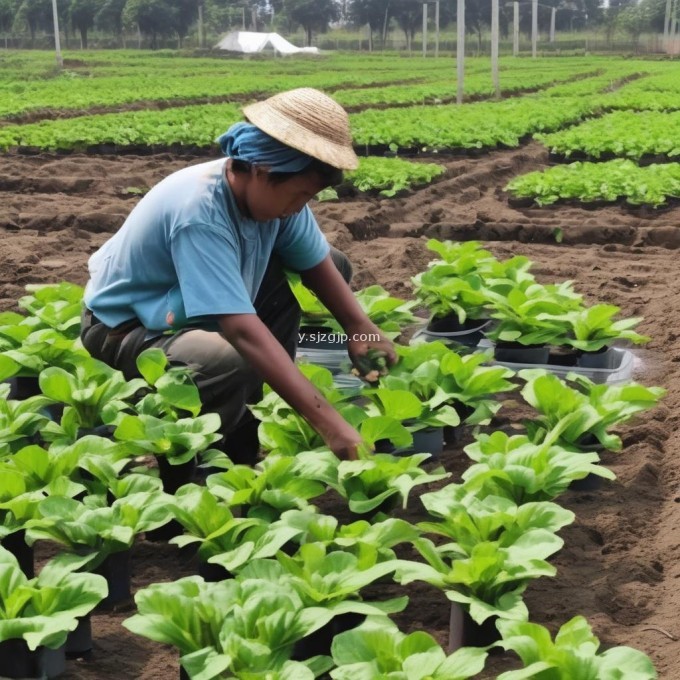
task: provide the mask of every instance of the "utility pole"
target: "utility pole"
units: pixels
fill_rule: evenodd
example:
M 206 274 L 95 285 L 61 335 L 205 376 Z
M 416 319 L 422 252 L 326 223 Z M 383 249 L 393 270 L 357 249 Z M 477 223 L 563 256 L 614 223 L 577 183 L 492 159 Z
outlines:
M 519 52 L 519 2 L 515 1 L 513 4 L 513 56 L 518 56 Z
M 556 13 L 557 9 L 554 7 L 552 7 L 551 10 L 550 34 L 550 42 L 553 43 L 555 42 L 555 31 L 556 17 Z
M 63 59 L 61 51 L 60 42 L 60 35 L 58 15 L 57 4 L 56 0 L 52 0 L 53 21 L 54 27 L 54 33 L 55 51 L 56 61 L 59 68 L 63 68 Z
M 465 50 L 465 0 L 457 0 L 457 103 L 462 105 L 464 93 L 464 72 Z
M 491 24 L 491 55 L 492 77 L 496 99 L 500 99 L 501 93 L 500 89 L 499 70 L 499 0 L 492 0 L 491 7 L 492 7 Z
M 664 49 L 667 50 L 669 49 L 669 44 L 670 30 L 671 20 L 672 0 L 666 0 L 664 22 L 664 30 L 663 39 Z
M 439 50 L 440 28 L 440 4 L 439 0 L 436 0 L 435 5 L 435 58 L 439 56 Z
M 422 31 L 423 36 L 422 41 L 422 49 L 423 57 L 426 57 L 427 51 L 427 19 L 428 11 L 427 4 L 425 1 L 422 6 L 423 10 L 423 14 Z
M 203 4 L 202 0 L 199 0 L 198 5 L 198 42 L 199 48 L 204 48 L 204 41 L 203 8 Z
M 538 0 L 532 0 L 532 58 L 536 58 L 537 56 L 538 25 Z

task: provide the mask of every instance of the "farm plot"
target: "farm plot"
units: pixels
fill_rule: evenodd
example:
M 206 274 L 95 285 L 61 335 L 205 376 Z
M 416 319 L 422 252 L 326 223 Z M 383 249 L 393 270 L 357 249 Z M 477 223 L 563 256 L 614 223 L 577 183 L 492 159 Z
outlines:
M 606 647 L 628 644 L 652 655 L 662 678 L 677 678 L 675 644 L 662 631 L 674 632 L 677 608 L 677 506 L 673 501 L 679 476 L 676 457 L 678 443 L 673 425 L 678 409 L 676 324 L 672 320 L 680 307 L 672 249 L 678 246 L 678 208 L 662 212 L 632 213 L 618 205 L 594 211 L 572 205 L 545 210 L 509 208 L 501 189 L 512 176 L 547 165 L 547 152 L 534 142 L 514 150 L 496 151 L 476 159 L 438 155 L 428 159 L 447 166 L 447 178 L 399 198 L 359 197 L 313 207 L 330 241 L 348 253 L 356 267 L 355 287 L 378 283 L 402 297 L 412 297 L 409 278 L 423 269 L 433 254 L 427 251 L 422 236 L 466 240 L 482 238 L 499 259 L 522 253 L 534 259 L 541 282 L 572 279 L 590 302 L 604 301 L 621 306 L 625 315 L 646 317 L 639 330 L 653 338 L 645 350 L 639 350 L 634 377 L 645 384 L 661 384 L 670 392 L 655 411 L 622 429 L 623 453 L 604 457 L 619 479 L 592 493 L 569 492 L 560 502 L 576 514 L 576 522 L 560 532 L 566 544 L 553 560 L 558 575 L 534 581 L 524 596 L 533 621 L 548 626 L 552 632 L 574 615 L 585 614 Z M 84 284 L 86 257 L 118 226 L 141 192 L 171 171 L 207 157 L 161 154 L 138 157 L 34 155 L 4 157 L 6 173 L 0 184 L 7 209 L 2 227 L 6 256 L 0 268 L 2 309 L 12 308 L 26 284 L 67 279 Z M 91 680 L 104 677 L 162 679 L 177 674 L 177 653 L 126 632 L 120 624 L 131 612 L 94 615 L 95 660 L 68 664 L 67 680 Z M 438 589 L 419 582 L 406 587 L 412 603 L 394 618 L 403 632 L 425 630 L 446 645 L 449 604 Z M 196 564 L 183 559 L 175 548 L 142 540 L 133 547 L 134 588 L 193 574 Z M 461 451 L 472 439 L 469 431 L 462 442 L 448 446 L 440 461 L 457 482 L 468 464 Z M 493 426 L 508 431 L 527 413 L 516 401 L 506 400 Z M 482 677 L 494 677 L 513 666 L 509 655 L 490 660 Z M 346 509 L 329 498 L 319 506 L 342 521 L 348 519 Z M 426 519 L 415 495 L 409 511 L 399 515 L 414 522 Z M 554 243 L 558 231 L 563 233 L 563 244 Z M 384 596 L 401 594 L 387 589 Z

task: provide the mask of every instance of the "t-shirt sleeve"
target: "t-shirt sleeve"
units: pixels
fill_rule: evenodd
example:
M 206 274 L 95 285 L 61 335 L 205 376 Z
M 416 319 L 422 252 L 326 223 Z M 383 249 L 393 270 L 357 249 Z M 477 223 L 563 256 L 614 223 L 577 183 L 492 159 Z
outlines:
M 281 226 L 275 245 L 275 250 L 283 260 L 284 265 L 296 271 L 303 271 L 316 266 L 326 257 L 330 249 L 325 237 L 321 231 L 314 216 L 307 205 L 300 212 L 284 221 Z
M 229 314 L 256 313 L 241 275 L 240 252 L 228 233 L 222 233 L 205 224 L 189 224 L 175 231 L 171 239 L 171 253 L 176 270 L 185 314 L 187 318 Z

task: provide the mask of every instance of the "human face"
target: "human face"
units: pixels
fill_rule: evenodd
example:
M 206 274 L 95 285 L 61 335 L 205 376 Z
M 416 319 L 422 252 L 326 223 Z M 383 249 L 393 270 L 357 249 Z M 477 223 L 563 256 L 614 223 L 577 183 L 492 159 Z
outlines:
M 317 175 L 313 173 L 296 175 L 284 182 L 272 183 L 269 179 L 268 174 L 265 170 L 256 168 L 249 177 L 244 193 L 245 203 L 250 217 L 257 221 L 266 221 L 278 218 L 283 219 L 301 211 L 306 204 L 323 188 Z

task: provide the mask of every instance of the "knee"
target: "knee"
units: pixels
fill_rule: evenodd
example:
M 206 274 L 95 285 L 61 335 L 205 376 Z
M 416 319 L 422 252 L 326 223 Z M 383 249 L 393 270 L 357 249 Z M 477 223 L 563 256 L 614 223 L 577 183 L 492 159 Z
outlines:
M 331 247 L 330 255 L 333 262 L 345 281 L 350 284 L 353 274 L 353 268 L 349 259 L 345 254 L 333 247 Z

